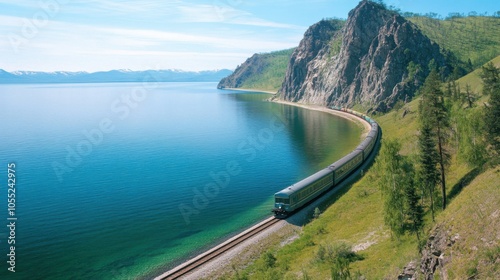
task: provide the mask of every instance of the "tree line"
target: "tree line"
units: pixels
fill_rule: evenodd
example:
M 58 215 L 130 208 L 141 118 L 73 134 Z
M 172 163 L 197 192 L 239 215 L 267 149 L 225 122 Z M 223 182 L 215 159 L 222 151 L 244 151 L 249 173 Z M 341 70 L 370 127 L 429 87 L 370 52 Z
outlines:
M 480 104 L 476 101 L 482 97 L 471 92 L 470 86 L 466 85 L 464 92 L 453 79 L 444 84 L 435 63 L 431 62 L 429 66 L 431 70 L 419 92 L 420 98 L 418 113 L 418 153 L 413 155 L 404 155 L 400 153 L 402 143 L 398 140 L 384 140 L 375 166 L 378 184 L 384 197 L 384 222 L 397 238 L 407 233 L 416 234 L 418 241 L 424 225 L 425 212 L 430 212 L 433 221 L 438 208 L 445 209 L 447 204 L 446 172 L 450 162 L 450 151 L 456 151 L 458 158 L 473 168 L 480 169 L 499 164 L 500 148 L 500 69 L 490 63 L 482 67 L 481 76 L 483 87 L 482 94 L 488 101 Z
M 397 13 L 404 17 L 426 17 L 434 19 L 438 19 L 442 20 L 443 19 L 447 20 L 457 18 L 473 17 L 477 16 L 486 17 L 490 16 L 487 12 L 481 13 L 475 12 L 477 11 L 472 11 L 466 14 L 465 13 L 451 12 L 445 17 L 437 13 L 433 12 L 425 13 L 426 14 L 403 11 L 397 7 L 393 5 L 388 5 L 382 0 L 367 0 L 379 4 L 385 8 L 392 11 Z M 500 18 L 500 10 L 492 13 L 491 16 L 492 17 Z

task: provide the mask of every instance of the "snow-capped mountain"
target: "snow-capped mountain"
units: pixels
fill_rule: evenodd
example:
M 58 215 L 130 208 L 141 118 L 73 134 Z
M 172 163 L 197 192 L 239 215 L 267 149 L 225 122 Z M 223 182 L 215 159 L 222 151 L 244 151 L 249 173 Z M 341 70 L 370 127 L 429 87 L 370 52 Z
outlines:
M 113 82 L 140 82 L 147 81 L 170 82 L 216 82 L 232 73 L 232 71 L 227 69 L 203 71 L 196 72 L 192 71 L 172 70 L 157 70 L 135 71 L 127 69 L 123 69 L 91 73 L 87 72 L 68 72 L 64 71 L 48 72 L 26 71 L 20 71 L 8 72 L 0 69 L 0 84 L 19 83 L 90 83 Z

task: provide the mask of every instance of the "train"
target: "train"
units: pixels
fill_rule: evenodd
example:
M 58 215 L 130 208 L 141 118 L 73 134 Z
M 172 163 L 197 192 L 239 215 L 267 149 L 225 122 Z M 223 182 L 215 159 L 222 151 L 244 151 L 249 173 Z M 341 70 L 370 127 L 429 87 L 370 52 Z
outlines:
M 379 126 L 373 119 L 361 113 L 342 107 L 331 107 L 331 109 L 348 113 L 356 116 L 366 121 L 370 124 L 371 128 L 365 139 L 357 146 L 355 150 L 327 167 L 292 185 L 274 194 L 274 207 L 272 211 L 276 217 L 287 217 L 328 190 L 336 186 L 347 177 L 355 170 L 365 162 L 373 151 L 379 137 Z

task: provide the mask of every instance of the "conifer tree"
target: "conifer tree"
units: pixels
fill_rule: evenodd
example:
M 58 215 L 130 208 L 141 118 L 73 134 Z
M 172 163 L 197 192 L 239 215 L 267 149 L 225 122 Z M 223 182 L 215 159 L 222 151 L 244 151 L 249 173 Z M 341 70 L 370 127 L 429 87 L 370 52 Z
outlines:
M 473 93 L 472 93 L 470 84 L 467 83 L 466 86 L 465 90 L 466 98 L 466 99 L 468 103 L 469 108 L 472 108 L 474 104 L 473 103 Z
M 409 233 L 416 234 L 418 242 L 420 239 L 420 232 L 423 227 L 424 221 L 423 222 L 424 213 L 422 205 L 419 202 L 419 197 L 417 194 L 416 189 L 414 181 L 413 170 L 413 165 L 408 164 L 403 168 L 411 173 L 407 177 L 409 181 L 405 185 L 404 191 L 406 204 L 407 226 Z
M 495 154 L 500 156 L 500 86 L 500 69 L 495 67 L 492 63 L 488 63 L 482 70 L 483 90 L 483 94 L 489 95 L 488 107 L 486 109 L 486 116 L 485 120 L 486 124 L 486 136 L 487 140 L 492 147 Z
M 450 81 L 447 82 L 446 95 L 449 99 L 450 98 L 456 99 L 456 97 L 454 89 L 455 87 L 454 82 Z
M 438 161 L 437 163 L 438 156 L 434 134 L 432 128 L 428 122 L 422 124 L 422 126 L 418 140 L 419 148 L 419 158 L 418 158 L 420 166 L 419 173 L 419 177 L 424 197 L 428 197 L 430 201 L 430 208 L 433 221 L 435 217 L 435 202 L 437 198 L 436 187 L 439 182 L 439 172 L 437 169 Z
M 442 206 L 444 210 L 447 204 L 446 189 L 446 181 L 445 168 L 449 160 L 449 155 L 445 147 L 447 142 L 449 123 L 449 115 L 447 107 L 445 103 L 443 91 L 441 89 L 441 81 L 438 73 L 435 67 L 434 68 L 431 63 L 431 71 L 422 88 L 422 99 L 419 108 L 419 116 L 422 127 L 427 126 L 431 127 L 434 133 L 437 146 L 437 151 L 440 177 L 442 200 Z
M 494 66 L 495 65 L 491 62 L 484 66 L 482 68 L 482 72 L 480 76 L 481 76 L 483 83 L 483 94 L 486 95 L 491 95 L 495 90 L 495 88 L 498 88 L 498 84 L 500 83 L 500 70 Z
M 466 84 L 465 91 L 463 97 L 458 88 L 457 93 L 458 98 L 453 97 L 450 108 L 450 121 L 454 137 L 454 144 L 458 149 L 458 159 L 463 160 L 471 167 L 481 167 L 487 159 L 487 155 L 486 144 L 484 134 L 485 129 L 484 114 L 484 110 L 479 110 L 482 108 L 474 108 L 474 97 L 469 84 Z

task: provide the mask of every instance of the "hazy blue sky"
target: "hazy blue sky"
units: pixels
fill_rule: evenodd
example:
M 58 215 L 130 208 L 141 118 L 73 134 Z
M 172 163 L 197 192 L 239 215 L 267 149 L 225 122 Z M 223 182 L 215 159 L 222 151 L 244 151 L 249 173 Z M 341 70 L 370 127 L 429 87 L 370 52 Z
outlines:
M 0 0 L 0 68 L 8 71 L 21 70 L 52 71 L 94 71 L 116 69 L 142 70 L 147 69 L 172 69 L 195 70 L 234 68 L 253 53 L 273 51 L 297 46 L 307 27 L 326 17 L 346 18 L 349 11 L 358 4 L 359 0 L 312 0 L 308 1 L 260 0 L 144 0 L 140 1 L 118 0 Z M 499 0 L 386 0 L 385 4 L 397 6 L 402 10 L 421 13 L 434 12 L 445 16 L 452 12 L 467 13 L 471 11 L 491 14 L 500 10 Z

